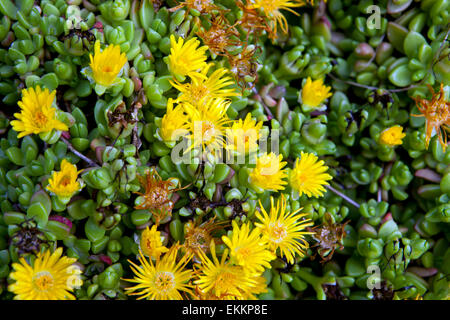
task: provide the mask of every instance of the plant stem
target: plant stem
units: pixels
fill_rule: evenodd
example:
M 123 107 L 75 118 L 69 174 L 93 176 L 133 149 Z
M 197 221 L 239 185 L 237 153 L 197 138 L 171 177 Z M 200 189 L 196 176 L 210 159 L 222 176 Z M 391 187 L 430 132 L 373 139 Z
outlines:
M 333 186 L 328 185 L 325 187 L 342 198 L 354 206 L 359 209 L 360 207 L 360 205 L 356 202 L 344 194 L 332 187 Z
M 75 149 L 71 143 L 66 138 L 62 137 L 59 138 L 68 146 L 69 150 L 79 157 L 79 158 L 83 160 L 87 163 L 92 167 L 100 167 L 99 165 L 79 152 L 79 151 Z

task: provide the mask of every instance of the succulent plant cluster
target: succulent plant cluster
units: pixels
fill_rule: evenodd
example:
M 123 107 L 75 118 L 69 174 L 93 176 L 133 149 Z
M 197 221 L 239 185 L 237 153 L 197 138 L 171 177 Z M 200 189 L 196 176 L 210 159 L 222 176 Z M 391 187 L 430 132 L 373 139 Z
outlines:
M 154 0 L 0 0 L 0 299 L 130 299 L 136 294 L 148 299 L 375 299 L 448 299 L 450 295 L 450 152 L 446 142 L 450 124 L 450 0 L 318 0 L 213 0 L 196 1 Z M 244 159 L 244 163 L 218 160 L 216 146 L 223 147 L 227 160 Z M 233 142 L 245 138 L 239 130 L 255 129 L 239 149 Z

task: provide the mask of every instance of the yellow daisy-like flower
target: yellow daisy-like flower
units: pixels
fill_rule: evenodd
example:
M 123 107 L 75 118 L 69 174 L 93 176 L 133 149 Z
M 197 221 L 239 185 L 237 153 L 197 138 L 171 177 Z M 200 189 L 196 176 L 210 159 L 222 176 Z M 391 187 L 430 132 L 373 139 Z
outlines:
M 279 24 L 283 32 L 286 33 L 288 32 L 288 24 L 286 19 L 280 10 L 288 10 L 296 15 L 300 15 L 290 8 L 300 7 L 305 5 L 305 1 L 301 0 L 253 0 L 250 5 L 250 9 L 261 9 L 269 20 L 273 34 L 276 35 L 277 31 L 277 25 Z
M 233 122 L 231 128 L 226 129 L 227 143 L 227 149 L 235 151 L 241 154 L 246 154 L 254 152 L 258 149 L 258 140 L 261 136 L 260 131 L 264 122 L 261 121 L 257 123 L 256 120 L 253 120 L 251 115 L 249 112 L 244 120 L 240 119 Z
M 191 83 L 187 83 L 183 84 L 177 81 L 178 80 L 170 81 L 172 86 L 179 90 L 182 94 L 176 99 L 181 102 L 188 102 L 193 105 L 198 105 L 213 98 L 228 98 L 234 96 L 239 96 L 240 94 L 236 92 L 234 88 L 225 88 L 235 83 L 231 77 L 226 75 L 229 71 L 224 68 L 216 69 L 208 78 L 207 74 L 213 63 L 208 64 L 202 69 L 201 74 L 205 77 L 199 78 L 193 78 Z
M 228 250 L 226 249 L 223 254 L 220 261 L 217 257 L 214 240 L 212 240 L 210 244 L 210 248 L 212 259 L 209 259 L 203 251 L 199 251 L 199 257 L 201 264 L 196 272 L 198 278 L 194 282 L 200 290 L 202 297 L 206 295 L 210 298 L 231 300 L 238 299 L 243 299 L 251 292 L 253 287 L 258 286 L 254 276 L 248 274 L 239 266 L 233 265 L 226 260 L 228 256 Z
M 19 133 L 18 138 L 33 134 L 47 133 L 53 130 L 68 131 L 68 126 L 59 120 L 57 118 L 57 109 L 52 107 L 53 102 L 56 94 L 56 90 L 54 90 L 50 93 L 46 87 L 43 91 L 40 86 L 36 86 L 36 88 L 22 89 L 22 100 L 17 103 L 21 109 L 21 113 L 15 113 L 14 115 L 18 120 L 11 121 L 12 129 Z
M 176 260 L 179 246 L 173 245 L 165 255 L 154 264 L 150 258 L 147 262 L 141 251 L 139 260 L 142 266 L 138 266 L 129 260 L 131 268 L 135 275 L 134 279 L 122 279 L 131 282 L 138 284 L 133 287 L 125 288 L 127 295 L 142 295 L 137 299 L 158 300 L 183 300 L 180 291 L 192 294 L 192 286 L 188 283 L 194 273 L 190 270 L 184 270 L 186 265 L 192 257 L 192 255 L 184 255 L 177 264 Z
M 208 151 L 214 153 L 215 150 L 220 150 L 224 144 L 224 137 L 226 125 L 231 122 L 226 113 L 231 101 L 220 98 L 207 100 L 202 106 L 196 107 L 188 103 L 183 104 L 184 108 L 190 119 L 188 124 L 191 135 L 192 142 L 190 149 L 202 146 L 202 150 Z
M 108 46 L 102 51 L 100 51 L 100 41 L 96 40 L 94 48 L 94 56 L 90 55 L 90 67 L 92 71 L 92 76 L 96 83 L 101 85 L 105 87 L 112 85 L 121 71 L 127 60 L 126 54 L 120 52 L 120 46 L 112 44 Z
M 71 197 L 75 192 L 80 191 L 83 186 L 77 179 L 79 173 L 83 171 L 82 169 L 77 171 L 77 167 L 69 162 L 64 158 L 61 163 L 61 170 L 56 172 L 54 170 L 51 177 L 50 177 L 48 186 L 45 188 L 49 191 L 52 192 L 56 195 L 62 197 Z
M 318 157 L 313 154 L 301 152 L 301 159 L 297 159 L 295 165 L 290 174 L 290 184 L 294 190 L 298 192 L 300 196 L 305 193 L 309 197 L 313 196 L 318 197 L 323 196 L 323 192 L 326 191 L 323 185 L 328 185 L 327 180 L 331 180 L 332 176 L 326 173 L 325 173 L 328 169 L 323 160 L 318 161 Z
M 162 139 L 166 142 L 173 142 L 178 140 L 182 136 L 188 134 L 188 127 L 187 123 L 188 119 L 187 115 L 184 112 L 184 108 L 180 105 L 174 108 L 174 100 L 169 97 L 168 101 L 166 114 L 164 116 L 161 121 L 160 135 Z
M 282 156 L 281 154 L 277 156 L 272 152 L 269 154 L 265 153 L 256 159 L 256 167 L 251 171 L 249 175 L 251 184 L 259 188 L 266 190 L 278 191 L 279 190 L 284 190 L 286 181 L 282 180 L 288 176 L 286 170 L 282 170 L 286 165 L 287 163 L 282 161 Z
M 198 71 L 206 67 L 206 57 L 205 53 L 208 49 L 207 45 L 198 48 L 200 41 L 195 37 L 185 42 L 181 36 L 176 42 L 174 34 L 170 38 L 171 44 L 170 55 L 168 56 L 167 63 L 170 71 L 175 78 L 180 81 L 184 81 L 186 76 L 188 76 L 192 79 L 199 80 L 206 77 Z
M 273 197 L 271 197 L 271 208 L 268 214 L 259 201 L 261 212 L 256 211 L 255 214 L 260 222 L 254 224 L 261 232 L 264 238 L 268 243 L 270 249 L 274 252 L 279 251 L 281 256 L 286 258 L 288 263 L 294 264 L 294 255 L 304 256 L 304 252 L 309 246 L 308 242 L 304 239 L 304 235 L 313 234 L 315 233 L 303 231 L 308 227 L 312 226 L 313 222 L 309 219 L 301 219 L 309 214 L 297 214 L 301 208 L 293 212 L 286 211 L 287 201 L 283 194 L 282 194 L 275 207 Z
M 270 261 L 277 257 L 271 252 L 270 252 L 267 245 L 267 241 L 262 238 L 260 230 L 255 228 L 250 232 L 250 223 L 243 224 L 240 229 L 235 220 L 233 220 L 233 230 L 232 237 L 222 236 L 222 240 L 230 249 L 230 256 L 233 262 L 243 267 L 245 271 L 251 274 L 260 274 L 264 271 L 264 267 L 271 268 Z
M 162 254 L 170 250 L 163 245 L 161 239 L 161 233 L 157 230 L 157 226 L 153 225 L 151 229 L 147 226 L 147 228 L 142 232 L 140 240 L 140 248 L 144 254 L 148 256 L 148 257 L 152 257 L 158 260 Z
M 76 286 L 80 286 L 82 281 L 79 276 L 81 270 L 72 264 L 76 263 L 76 258 L 62 257 L 63 248 L 58 248 L 55 252 L 51 253 L 49 249 L 42 253 L 38 253 L 37 257 L 32 266 L 28 264 L 24 258 L 20 258 L 19 263 L 12 263 L 14 271 L 10 273 L 10 278 L 16 281 L 8 286 L 8 290 L 12 292 L 16 295 L 13 299 L 20 300 L 76 300 L 75 296 L 71 293 Z
M 394 126 L 389 128 L 382 131 L 378 141 L 382 144 L 390 146 L 400 145 L 402 144 L 402 140 L 406 135 L 403 131 L 403 127 L 399 126 L 400 125 L 396 125 Z
M 329 91 L 330 91 L 331 87 L 325 86 L 322 79 L 312 81 L 310 77 L 308 77 L 305 84 L 302 89 L 301 94 L 302 103 L 310 107 L 316 108 L 320 106 L 323 102 L 326 99 L 332 95 Z

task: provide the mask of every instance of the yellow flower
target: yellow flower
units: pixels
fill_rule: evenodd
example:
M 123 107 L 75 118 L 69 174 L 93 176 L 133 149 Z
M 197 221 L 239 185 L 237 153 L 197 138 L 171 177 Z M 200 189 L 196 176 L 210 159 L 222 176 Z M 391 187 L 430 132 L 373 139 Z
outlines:
M 267 287 L 266 278 L 260 275 L 252 275 L 254 276 L 249 277 L 255 281 L 255 285 L 248 290 L 243 294 L 243 299 L 246 300 L 255 300 L 259 299 L 254 295 L 256 295 L 267 292 Z
M 157 226 L 153 225 L 151 229 L 147 226 L 147 228 L 142 232 L 140 240 L 140 248 L 145 255 L 152 258 L 152 257 L 158 260 L 160 258 L 161 254 L 167 252 L 169 249 L 162 245 L 161 237 L 161 233 L 157 230 Z
M 225 126 L 231 122 L 226 113 L 231 101 L 220 98 L 207 100 L 204 105 L 198 107 L 198 108 L 188 103 L 183 104 L 184 108 L 190 119 L 188 124 L 191 135 L 192 142 L 190 149 L 202 146 L 202 150 L 213 152 L 222 148 L 224 143 Z
M 400 145 L 402 144 L 402 140 L 406 135 L 407 134 L 403 133 L 403 129 L 401 126 L 397 125 L 395 126 L 394 126 L 384 130 L 381 134 L 379 138 L 379 142 L 382 144 L 390 146 Z
M 286 170 L 282 170 L 286 163 L 282 161 L 282 156 L 281 154 L 277 156 L 272 152 L 269 154 L 265 153 L 256 159 L 256 166 L 249 175 L 251 184 L 259 188 L 266 190 L 278 191 L 279 190 L 284 190 L 284 185 L 288 183 L 282 179 L 287 178 L 287 174 Z
M 315 108 L 320 106 L 324 100 L 333 95 L 329 92 L 331 88 L 323 84 L 323 79 L 320 79 L 312 81 L 310 77 L 308 77 L 305 84 L 302 89 L 301 93 L 302 103 L 307 106 Z
M 50 92 L 46 87 L 43 91 L 39 85 L 36 89 L 32 88 L 22 90 L 22 100 L 17 103 L 21 109 L 21 113 L 15 113 L 14 115 L 18 120 L 11 121 L 12 128 L 17 132 L 19 132 L 18 137 L 19 138 L 32 134 L 47 133 L 53 130 L 67 131 L 68 129 L 67 125 L 57 119 L 56 108 L 51 107 L 56 94 L 56 90 Z
M 206 66 L 206 57 L 205 53 L 208 48 L 207 46 L 197 47 L 200 45 L 200 41 L 195 37 L 185 42 L 181 36 L 176 42 L 174 34 L 170 36 L 171 45 L 170 54 L 168 57 L 167 62 L 169 69 L 173 76 L 177 78 L 180 81 L 184 81 L 186 76 L 188 76 L 192 79 L 198 79 L 206 77 L 198 72 Z
M 261 9 L 270 22 L 272 31 L 275 36 L 277 32 L 277 24 L 280 24 L 281 28 L 284 33 L 287 33 L 288 29 L 288 24 L 286 19 L 280 10 L 287 10 L 297 15 L 299 14 L 290 8 L 305 6 L 305 2 L 301 0 L 253 0 L 250 9 Z
M 297 159 L 295 165 L 290 174 L 290 184 L 294 190 L 298 192 L 300 196 L 305 193 L 309 197 L 313 196 L 318 197 L 323 196 L 323 191 L 326 191 L 323 185 L 328 185 L 327 180 L 331 180 L 332 176 L 326 173 L 328 167 L 324 165 L 324 160 L 317 161 L 318 157 L 313 154 L 301 152 L 301 159 Z
M 282 194 L 275 207 L 273 197 L 271 197 L 271 207 L 269 215 L 259 201 L 261 212 L 256 211 L 255 214 L 259 221 L 259 223 L 255 223 L 255 225 L 261 232 L 264 238 L 268 243 L 270 249 L 274 252 L 279 249 L 281 257 L 286 257 L 288 263 L 293 264 L 295 254 L 302 256 L 304 255 L 304 250 L 308 248 L 309 246 L 308 242 L 304 240 L 304 235 L 313 234 L 313 232 L 304 232 L 305 228 L 313 225 L 313 222 L 309 219 L 301 219 L 309 214 L 297 214 L 301 209 L 301 208 L 293 212 L 286 211 L 287 201 L 283 194 Z
M 113 84 L 123 67 L 127 61 L 126 53 L 120 53 L 120 46 L 116 45 L 110 45 L 106 47 L 103 51 L 100 51 L 100 41 L 96 40 L 94 48 L 94 56 L 90 55 L 90 67 L 93 74 L 93 78 L 97 84 L 107 87 Z
M 29 265 L 24 258 L 20 258 L 19 263 L 13 263 L 12 266 L 14 270 L 10 275 L 11 279 L 16 281 L 8 286 L 8 290 L 12 292 L 16 295 L 13 299 L 22 300 L 76 300 L 75 296 L 71 293 L 75 286 L 81 286 L 81 280 L 79 276 L 81 270 L 73 265 L 77 259 L 66 257 L 62 257 L 62 248 L 58 248 L 55 252 L 51 253 L 49 249 L 42 253 L 38 253 L 37 257 L 32 266 Z
M 257 123 L 255 119 L 254 121 L 250 113 L 248 113 L 244 121 L 241 119 L 234 121 L 230 129 L 226 129 L 227 141 L 227 149 L 236 151 L 241 154 L 246 154 L 254 152 L 258 149 L 258 140 L 261 136 L 260 131 L 264 122 L 261 121 Z
M 208 78 L 207 74 L 210 67 L 214 64 L 210 63 L 202 69 L 201 74 L 205 77 L 199 78 L 193 78 L 191 83 L 187 83 L 183 84 L 177 81 L 178 80 L 170 81 L 172 86 L 179 90 L 182 94 L 176 99 L 181 102 L 188 102 L 193 105 L 199 105 L 206 101 L 210 100 L 212 98 L 226 98 L 234 96 L 239 96 L 240 94 L 236 92 L 234 88 L 226 88 L 226 87 L 235 83 L 233 79 L 229 76 L 225 76 L 229 71 L 224 68 L 216 69 Z
M 138 266 L 129 260 L 131 268 L 135 275 L 134 279 L 123 279 L 130 282 L 137 283 L 134 287 L 125 288 L 127 295 L 142 295 L 137 299 L 158 300 L 182 300 L 182 296 L 179 291 L 181 291 L 192 294 L 191 290 L 192 286 L 188 283 L 194 273 L 190 270 L 183 270 L 192 256 L 184 255 L 177 264 L 176 259 L 179 245 L 173 245 L 163 257 L 154 264 L 150 258 L 147 262 L 141 251 L 139 260 L 142 266 Z
M 102 51 L 100 51 L 100 41 L 96 40 L 94 47 L 94 57 L 91 53 L 89 56 L 91 62 L 89 65 L 92 71 L 92 76 L 97 84 L 107 87 L 113 84 L 123 67 L 128 60 L 126 55 L 124 52 L 120 53 L 120 46 L 112 44 L 108 46 Z
M 233 265 L 226 260 L 228 256 L 228 249 L 225 250 L 220 261 L 218 259 L 216 253 L 214 240 L 211 240 L 210 247 L 212 259 L 211 261 L 202 250 L 198 252 L 201 263 L 197 271 L 197 278 L 194 282 L 201 291 L 202 296 L 206 295 L 211 298 L 222 299 L 227 299 L 231 300 L 236 299 L 242 299 L 247 296 L 247 292 L 251 291 L 253 287 L 258 286 L 254 276 L 245 273 L 242 267 Z
M 164 116 L 161 121 L 160 135 L 162 139 L 166 142 L 170 142 L 177 141 L 180 136 L 187 134 L 188 125 L 187 124 L 188 118 L 184 111 L 183 107 L 180 105 L 174 108 L 173 105 L 173 99 L 169 98 L 168 101 L 166 114 Z
M 232 237 L 222 236 L 222 240 L 230 249 L 230 256 L 233 262 L 241 266 L 250 274 L 260 274 L 264 271 L 264 267 L 271 268 L 270 261 L 276 258 L 276 257 L 273 253 L 269 251 L 266 240 L 262 239 L 260 230 L 255 228 L 250 233 L 250 223 L 243 224 L 240 229 L 235 220 L 233 220 L 233 230 Z
M 47 190 L 52 192 L 56 195 L 62 197 L 71 197 L 75 192 L 80 191 L 83 186 L 77 179 L 78 174 L 84 170 L 77 171 L 77 167 L 69 162 L 64 158 L 61 163 L 61 170 L 57 172 L 53 171 L 53 173 L 49 180 L 49 183 L 47 187 L 46 186 Z

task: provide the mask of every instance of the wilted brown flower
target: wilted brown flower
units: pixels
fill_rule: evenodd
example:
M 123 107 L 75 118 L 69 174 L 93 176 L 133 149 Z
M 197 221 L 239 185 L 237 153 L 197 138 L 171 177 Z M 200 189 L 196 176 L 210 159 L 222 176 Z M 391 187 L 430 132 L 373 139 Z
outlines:
M 211 240 L 213 239 L 212 234 L 215 231 L 224 228 L 228 221 L 215 221 L 215 217 L 214 217 L 200 224 L 194 221 L 190 221 L 185 224 L 185 241 L 183 246 L 189 254 L 192 253 L 198 255 L 198 251 L 203 251 L 206 255 L 209 251 L 210 245 Z
M 335 250 L 337 247 L 340 251 L 344 248 L 343 244 L 343 240 L 346 236 L 345 227 L 349 221 L 342 224 L 337 223 L 333 223 L 332 217 L 329 213 L 325 213 L 325 221 L 322 225 L 307 229 L 316 232 L 311 236 L 318 242 L 310 248 L 318 247 L 317 252 L 321 258 L 321 263 L 331 260 Z
M 142 197 L 142 202 L 134 207 L 137 209 L 145 209 L 150 211 L 156 219 L 155 223 L 159 226 L 160 221 L 171 215 L 174 203 L 171 199 L 172 193 L 184 189 L 182 188 L 177 188 L 174 182 L 169 180 L 165 181 L 161 178 L 156 170 L 153 166 L 147 173 L 146 178 L 138 176 L 140 182 L 145 188 L 145 193 L 134 192 Z
M 229 25 L 223 15 L 216 15 L 211 18 L 211 27 L 207 30 L 202 26 L 197 33 L 197 34 L 202 40 L 205 45 L 209 47 L 209 50 L 213 53 L 217 55 L 222 55 L 226 52 L 226 48 L 230 46 L 239 46 L 243 44 L 239 39 L 239 33 L 233 26 Z
M 445 101 L 445 96 L 443 87 L 443 83 L 441 83 L 440 90 L 437 94 L 429 84 L 428 86 L 432 94 L 432 97 L 431 101 L 418 97 L 413 97 L 419 110 L 423 114 L 419 115 L 412 114 L 412 116 L 421 117 L 426 117 L 426 145 L 427 149 L 434 129 L 445 152 L 447 145 L 447 132 L 450 131 L 450 102 Z

